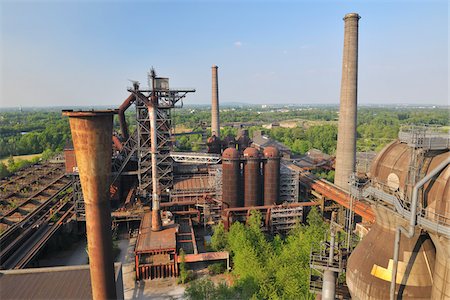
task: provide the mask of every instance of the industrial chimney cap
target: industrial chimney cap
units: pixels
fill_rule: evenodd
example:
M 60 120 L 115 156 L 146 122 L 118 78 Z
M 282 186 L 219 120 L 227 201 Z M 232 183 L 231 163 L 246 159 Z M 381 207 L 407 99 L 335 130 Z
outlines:
M 114 110 L 98 110 L 82 111 L 64 110 L 62 111 L 62 115 L 72 117 L 86 117 L 101 116 L 117 114 L 118 112 L 118 110 L 116 109 Z
M 279 156 L 279 150 L 277 148 L 270 146 L 265 148 L 263 154 L 264 152 L 264 157 L 269 158 L 278 158 Z
M 351 18 L 355 18 L 359 20 L 361 18 L 358 13 L 349 13 L 345 15 L 343 19 L 344 20 Z
M 259 156 L 259 151 L 255 148 L 249 147 L 244 150 L 243 154 L 245 158 L 258 158 Z
M 237 149 L 232 147 L 230 147 L 223 151 L 222 158 L 225 159 L 239 159 L 239 153 Z
M 212 68 L 216 68 L 217 70 L 218 66 L 216 65 L 212 65 Z

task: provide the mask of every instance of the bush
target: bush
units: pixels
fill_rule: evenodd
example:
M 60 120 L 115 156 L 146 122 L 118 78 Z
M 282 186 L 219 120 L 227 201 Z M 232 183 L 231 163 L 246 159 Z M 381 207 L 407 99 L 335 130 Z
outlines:
M 220 263 L 215 263 L 208 266 L 209 273 L 212 275 L 220 274 L 225 272 L 226 270 L 226 264 L 223 262 L 218 262 Z

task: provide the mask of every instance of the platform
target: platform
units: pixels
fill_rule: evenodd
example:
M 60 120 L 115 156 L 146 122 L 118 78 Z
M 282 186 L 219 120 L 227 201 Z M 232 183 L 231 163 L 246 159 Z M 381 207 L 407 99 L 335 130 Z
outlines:
M 176 250 L 176 234 L 178 230 L 178 224 L 171 224 L 164 226 L 161 231 L 151 231 L 151 212 L 146 212 L 142 219 L 135 251 L 137 253 L 142 253 L 149 252 L 157 250 Z

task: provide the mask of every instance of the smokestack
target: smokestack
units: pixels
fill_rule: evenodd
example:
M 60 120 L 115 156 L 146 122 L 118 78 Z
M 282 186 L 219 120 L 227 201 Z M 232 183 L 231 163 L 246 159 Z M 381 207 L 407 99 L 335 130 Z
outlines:
M 151 227 L 152 231 L 160 231 L 162 227 L 162 224 L 160 212 L 160 198 L 159 181 L 157 161 L 158 148 L 157 133 L 157 117 L 158 97 L 156 93 L 156 73 L 152 67 L 150 77 L 151 75 L 152 87 L 151 102 L 148 106 L 149 119 L 150 123 L 151 156 L 152 174 L 152 220 Z
M 357 13 L 350 13 L 344 16 L 345 26 L 344 41 L 343 60 L 340 101 L 340 110 L 338 128 L 338 136 L 336 156 L 336 161 L 335 184 L 345 190 L 348 190 L 348 180 L 350 175 L 355 171 L 356 151 L 356 136 L 357 114 L 357 75 L 358 53 L 358 24 L 360 17 Z
M 217 71 L 218 67 L 214 64 L 212 67 L 212 98 L 211 119 L 211 131 L 212 135 L 216 134 L 216 137 L 220 138 L 220 129 L 219 108 L 219 101 L 218 80 L 218 76 Z
M 151 132 L 151 150 L 152 172 L 152 231 L 160 231 L 162 226 L 160 211 L 160 199 L 159 182 L 157 160 L 157 155 L 158 151 L 157 146 L 157 124 L 156 120 L 157 116 L 156 110 L 156 106 L 153 104 L 148 107 L 149 111 Z
M 73 142 L 85 204 L 89 262 L 93 299 L 116 299 L 116 292 L 112 250 L 111 217 L 109 191 L 111 172 L 112 144 L 111 140 L 114 111 L 63 111 L 63 115 L 69 116 L 69 119 Z

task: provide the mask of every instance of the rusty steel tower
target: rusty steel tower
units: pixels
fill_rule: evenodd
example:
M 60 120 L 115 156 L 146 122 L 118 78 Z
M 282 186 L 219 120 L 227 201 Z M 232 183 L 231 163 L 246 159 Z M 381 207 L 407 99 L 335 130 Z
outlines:
M 343 59 L 339 115 L 337 148 L 336 155 L 336 163 L 335 184 L 345 190 L 349 189 L 348 181 L 350 176 L 355 170 L 356 152 L 356 136 L 357 114 L 357 83 L 358 61 L 358 24 L 360 17 L 357 13 L 350 13 L 345 15 L 344 19 L 345 25 L 344 40 Z

